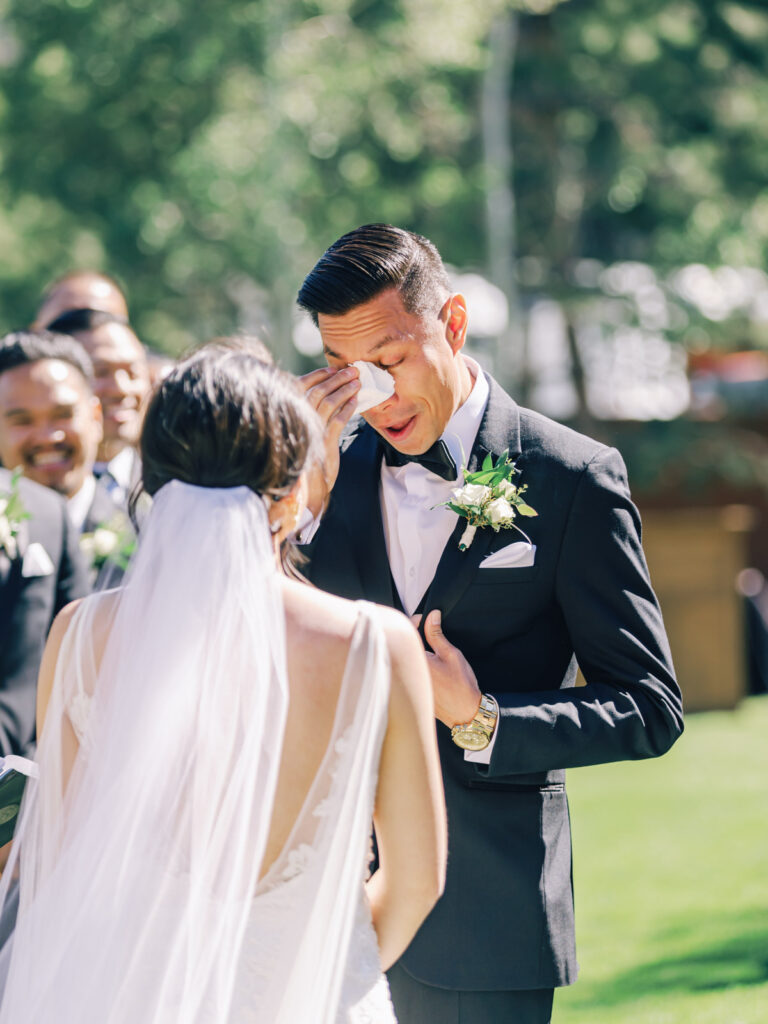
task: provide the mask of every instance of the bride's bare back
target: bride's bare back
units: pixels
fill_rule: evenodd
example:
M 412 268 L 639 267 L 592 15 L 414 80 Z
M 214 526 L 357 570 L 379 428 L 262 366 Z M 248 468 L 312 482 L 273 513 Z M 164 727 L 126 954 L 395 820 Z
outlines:
M 374 816 L 381 867 L 367 887 L 385 969 L 404 951 L 443 887 L 446 853 L 445 813 L 432 710 L 431 689 L 425 657 L 416 632 L 402 614 L 380 607 L 376 613 L 385 634 L 391 669 L 388 723 L 382 750 Z M 262 878 L 284 850 L 329 745 L 357 616 L 355 604 L 285 578 L 281 582 L 285 615 L 289 707 L 272 819 L 261 871 Z M 79 602 L 65 608 L 53 625 L 43 661 L 38 691 L 38 731 L 42 730 L 61 642 Z M 96 669 L 104 652 L 120 597 L 120 590 L 101 594 L 92 621 L 92 638 Z M 79 746 L 74 730 L 64 722 L 64 778 L 68 776 Z

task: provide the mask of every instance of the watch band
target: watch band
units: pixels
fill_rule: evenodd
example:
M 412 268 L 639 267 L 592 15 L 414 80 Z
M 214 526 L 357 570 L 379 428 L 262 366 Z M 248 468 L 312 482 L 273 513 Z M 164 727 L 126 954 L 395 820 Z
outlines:
M 477 751 L 485 749 L 491 741 L 498 719 L 498 706 L 496 701 L 492 696 L 484 694 L 481 697 L 480 706 L 474 717 L 469 723 L 456 725 L 451 730 L 451 738 L 456 745 L 465 750 Z

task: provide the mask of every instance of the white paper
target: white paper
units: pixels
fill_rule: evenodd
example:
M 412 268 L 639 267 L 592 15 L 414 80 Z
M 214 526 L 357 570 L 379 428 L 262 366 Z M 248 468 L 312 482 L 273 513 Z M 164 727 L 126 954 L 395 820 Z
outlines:
M 508 545 L 487 556 L 480 564 L 480 569 L 505 568 L 532 566 L 535 558 L 536 546 L 523 540 Z
M 368 361 L 359 360 L 350 364 L 359 370 L 361 387 L 357 397 L 356 413 L 361 413 L 380 404 L 393 395 L 395 390 L 394 379 L 389 372 Z

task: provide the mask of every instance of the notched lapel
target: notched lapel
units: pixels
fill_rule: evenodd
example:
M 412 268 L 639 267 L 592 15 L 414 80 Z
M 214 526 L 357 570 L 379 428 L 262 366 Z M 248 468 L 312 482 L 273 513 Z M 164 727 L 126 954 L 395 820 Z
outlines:
M 460 551 L 459 542 L 467 522 L 460 517 L 442 554 L 433 580 L 425 597 L 422 624 L 431 610 L 440 609 L 443 621 L 454 607 L 477 573 L 480 562 L 487 552 L 495 533 L 489 529 L 478 530 L 470 547 L 465 551 Z
M 425 597 L 422 624 L 430 610 L 439 609 L 444 620 L 457 603 L 478 572 L 479 564 L 488 552 L 492 543 L 499 535 L 489 528 L 479 529 L 467 551 L 459 551 L 459 540 L 467 522 L 460 517 L 443 552 L 434 577 Z M 472 473 L 477 470 L 488 453 L 497 458 L 506 449 L 512 459 L 520 454 L 520 420 L 518 406 L 499 386 L 492 378 L 486 375 L 489 385 L 489 399 L 468 461 L 467 470 Z

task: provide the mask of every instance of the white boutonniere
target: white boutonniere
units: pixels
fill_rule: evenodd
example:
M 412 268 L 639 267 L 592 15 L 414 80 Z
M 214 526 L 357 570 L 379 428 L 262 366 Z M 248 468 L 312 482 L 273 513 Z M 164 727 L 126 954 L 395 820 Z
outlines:
M 516 486 L 511 479 L 518 471 L 505 450 L 495 463 L 491 454 L 487 455 L 480 470 L 470 473 L 463 469 L 464 481 L 462 486 L 454 490 L 450 501 L 441 503 L 469 521 L 459 541 L 460 550 L 465 551 L 471 545 L 478 527 L 490 527 L 496 532 L 502 529 L 515 529 L 530 542 L 528 537 L 515 521 L 517 516 L 534 517 L 539 514 L 522 498 L 528 485 Z
M 136 546 L 136 537 L 126 517 L 122 514 L 118 514 L 109 521 L 99 525 L 94 531 L 81 534 L 80 547 L 94 570 L 99 571 L 107 561 L 125 570 Z
M 11 476 L 11 488 L 9 492 L 0 492 L 0 550 L 4 550 L 10 559 L 14 559 L 18 553 L 18 536 L 22 523 L 31 517 L 24 506 L 20 496 L 18 483 L 22 474 L 20 469 L 15 469 Z

